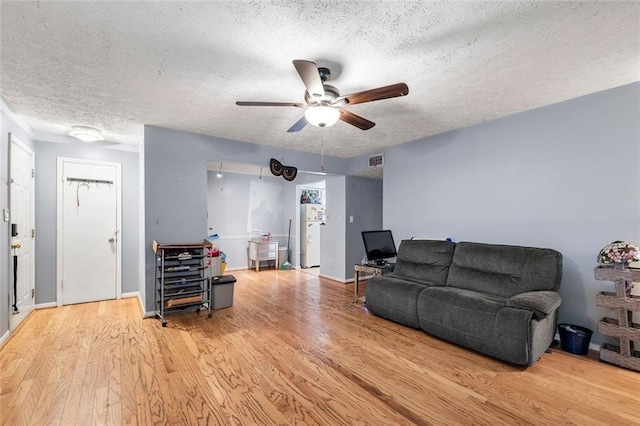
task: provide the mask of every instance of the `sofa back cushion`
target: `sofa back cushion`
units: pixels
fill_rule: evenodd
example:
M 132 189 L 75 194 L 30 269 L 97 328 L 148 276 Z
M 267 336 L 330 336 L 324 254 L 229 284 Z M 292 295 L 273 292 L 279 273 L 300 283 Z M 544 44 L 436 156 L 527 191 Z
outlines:
M 472 290 L 504 297 L 509 297 L 525 292 L 539 290 L 557 290 L 560 284 L 562 272 L 562 255 L 557 251 L 550 249 L 464 242 L 459 242 L 456 246 L 447 281 L 447 286 Z
M 394 274 L 411 280 L 423 282 L 429 285 L 440 286 L 445 286 L 449 269 L 453 256 L 455 243 L 449 241 L 433 240 L 403 240 L 399 247 Z

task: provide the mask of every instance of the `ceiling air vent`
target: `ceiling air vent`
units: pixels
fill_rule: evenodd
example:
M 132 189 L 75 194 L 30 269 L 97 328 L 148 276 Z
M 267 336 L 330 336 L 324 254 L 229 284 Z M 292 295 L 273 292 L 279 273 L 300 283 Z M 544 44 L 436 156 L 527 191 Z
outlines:
M 369 157 L 369 167 L 372 168 L 382 167 L 384 164 L 384 158 L 383 154 L 376 154 L 378 155 L 373 155 Z

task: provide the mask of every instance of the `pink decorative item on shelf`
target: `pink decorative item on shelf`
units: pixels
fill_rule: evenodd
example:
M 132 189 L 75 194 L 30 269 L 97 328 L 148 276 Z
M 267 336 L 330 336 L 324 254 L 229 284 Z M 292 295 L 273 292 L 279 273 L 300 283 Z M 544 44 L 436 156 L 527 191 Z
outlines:
M 598 263 L 604 265 L 613 265 L 619 267 L 625 267 L 630 262 L 635 262 L 640 260 L 640 251 L 637 246 L 621 241 L 615 241 L 603 247 L 600 251 L 597 258 Z

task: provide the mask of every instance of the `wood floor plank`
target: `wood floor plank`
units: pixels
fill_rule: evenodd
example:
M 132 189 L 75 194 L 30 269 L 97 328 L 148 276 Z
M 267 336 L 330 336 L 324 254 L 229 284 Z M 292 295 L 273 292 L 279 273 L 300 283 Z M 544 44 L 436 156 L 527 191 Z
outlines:
M 135 395 L 135 384 L 138 377 L 137 370 L 137 360 L 132 347 L 132 343 L 136 330 L 132 325 L 128 324 L 121 328 L 120 339 L 121 361 L 120 365 L 121 383 L 121 391 L 122 425 L 129 426 L 138 424 L 136 399 L 132 397 Z
M 63 355 L 55 358 L 54 363 L 51 369 L 36 405 L 37 409 L 29 420 L 29 424 L 34 425 L 40 425 L 45 424 L 47 417 L 55 410 L 52 410 L 52 405 L 56 396 L 56 390 L 62 379 L 63 370 L 68 356 Z
M 71 386 L 71 382 L 77 365 L 80 354 L 79 345 L 70 345 L 66 347 L 66 358 L 63 366 L 53 394 L 51 404 L 46 414 L 43 424 L 50 425 L 61 425 L 65 404 L 69 394 Z
M 233 307 L 213 311 L 212 318 L 193 312 L 169 317 L 166 329 L 156 319 L 142 319 L 137 298 L 133 298 L 39 310 L 29 316 L 16 334 L 0 349 L 0 425 L 195 425 L 278 424 L 332 425 L 523 424 L 549 425 L 566 424 L 640 424 L 640 373 L 553 349 L 531 368 L 510 365 L 372 315 L 363 304 L 353 304 L 353 284 L 342 284 L 299 271 L 233 271 L 237 279 Z

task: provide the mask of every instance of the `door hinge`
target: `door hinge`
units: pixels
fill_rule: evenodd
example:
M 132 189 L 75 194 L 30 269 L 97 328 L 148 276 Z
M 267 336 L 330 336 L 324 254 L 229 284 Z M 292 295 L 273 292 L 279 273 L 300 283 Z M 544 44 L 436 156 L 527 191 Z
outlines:
M 31 232 L 31 238 L 35 238 L 35 229 L 32 229 Z
M 35 176 L 35 171 L 33 168 L 31 171 L 31 177 L 34 178 Z
M 35 289 L 32 289 L 31 292 L 31 297 L 34 298 L 35 298 Z

